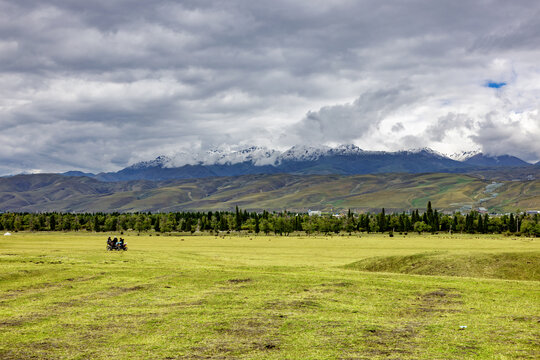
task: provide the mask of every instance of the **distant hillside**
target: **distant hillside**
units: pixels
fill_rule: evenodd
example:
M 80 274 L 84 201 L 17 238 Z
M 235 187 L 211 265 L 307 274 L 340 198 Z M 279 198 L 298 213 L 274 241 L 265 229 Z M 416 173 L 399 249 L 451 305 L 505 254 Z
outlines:
M 0 211 L 44 211 L 89 212 L 103 211 L 112 212 L 202 210 L 232 210 L 236 206 L 251 210 L 281 210 L 286 209 L 294 211 L 355 209 L 361 211 L 373 211 L 385 207 L 390 211 L 423 208 L 429 200 L 439 209 L 453 210 L 483 207 L 498 212 L 540 208 L 540 180 L 495 182 L 468 175 L 436 173 L 428 174 L 400 174 L 356 175 L 352 176 L 336 175 L 292 175 L 288 174 L 256 175 L 161 181 L 104 182 L 86 177 L 73 177 L 50 174 L 22 175 L 0 179 Z
M 540 166 L 536 166 L 532 166 L 514 167 L 502 167 L 482 168 L 475 170 L 469 170 L 466 174 L 483 179 L 487 180 L 498 181 L 526 181 L 531 180 L 540 179 Z
M 463 163 L 470 165 L 476 166 L 489 167 L 510 167 L 529 166 L 532 165 L 516 157 L 507 155 L 497 156 L 489 156 L 479 153 L 464 160 Z

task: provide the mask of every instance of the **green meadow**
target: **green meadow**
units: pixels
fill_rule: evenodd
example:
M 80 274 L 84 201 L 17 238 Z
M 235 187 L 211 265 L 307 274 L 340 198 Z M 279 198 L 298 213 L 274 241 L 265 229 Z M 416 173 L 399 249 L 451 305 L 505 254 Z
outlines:
M 107 233 L 19 233 L 0 237 L 0 359 L 540 359 L 540 243 L 538 238 L 447 234 L 429 235 L 283 236 L 166 236 L 126 234 L 128 252 L 109 252 L 105 250 Z

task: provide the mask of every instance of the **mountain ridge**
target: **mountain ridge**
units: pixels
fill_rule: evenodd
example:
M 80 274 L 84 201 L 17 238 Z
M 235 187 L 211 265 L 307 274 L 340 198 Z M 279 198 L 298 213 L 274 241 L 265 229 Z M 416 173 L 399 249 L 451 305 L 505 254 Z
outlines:
M 115 172 L 84 175 L 104 181 L 125 181 L 145 179 L 154 181 L 222 176 L 237 176 L 253 174 L 275 174 L 279 173 L 296 174 L 332 174 L 351 175 L 401 172 L 410 173 L 428 173 L 432 172 L 463 173 L 478 170 L 511 166 L 518 167 L 533 166 L 518 158 L 506 155 L 497 157 L 486 156 L 478 152 L 470 152 L 458 156 L 462 161 L 455 160 L 448 156 L 428 148 L 411 149 L 392 152 L 384 151 L 367 151 L 351 144 L 334 147 L 295 146 L 283 152 L 255 146 L 234 150 L 228 149 L 215 149 L 200 153 L 160 156 L 153 160 L 140 162 Z M 66 175 L 77 174 L 69 171 Z
M 480 166 L 497 167 L 511 167 L 528 166 L 533 165 L 513 156 L 507 155 L 493 156 L 489 156 L 479 153 L 465 159 L 463 162 L 472 165 Z

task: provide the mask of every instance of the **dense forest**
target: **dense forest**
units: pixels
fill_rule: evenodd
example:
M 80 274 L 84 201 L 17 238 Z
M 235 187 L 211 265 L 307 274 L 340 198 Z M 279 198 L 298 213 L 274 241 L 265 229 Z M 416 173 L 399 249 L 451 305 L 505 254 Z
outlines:
M 0 213 L 0 230 L 15 231 L 83 231 L 106 232 L 136 231 L 140 232 L 153 231 L 161 233 L 180 232 L 240 232 L 285 235 L 295 232 L 304 232 L 308 234 L 322 233 L 387 232 L 391 235 L 395 232 L 403 233 L 416 232 L 509 233 L 540 236 L 540 215 L 523 213 L 492 216 L 474 211 L 467 213 L 441 214 L 428 203 L 426 211 L 417 210 L 409 212 L 386 214 L 384 208 L 378 213 L 357 214 L 350 211 L 346 214 L 322 214 L 314 215 L 285 212 L 249 212 L 238 209 L 234 212 L 219 211 L 211 212 L 131 213 Z

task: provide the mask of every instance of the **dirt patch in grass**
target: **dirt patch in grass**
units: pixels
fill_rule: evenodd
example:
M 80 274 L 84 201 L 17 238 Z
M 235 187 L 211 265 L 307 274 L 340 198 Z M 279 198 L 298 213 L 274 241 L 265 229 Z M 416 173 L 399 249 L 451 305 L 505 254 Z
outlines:
M 203 300 L 195 300 L 191 301 L 187 301 L 170 303 L 156 305 L 156 306 L 161 307 L 168 307 L 166 308 L 173 307 L 191 307 L 202 306 L 206 304 L 207 303 Z
M 139 319 L 144 318 L 142 319 L 148 318 L 153 320 L 162 315 L 164 315 L 162 313 L 152 312 L 145 312 L 141 313 L 121 313 L 111 314 L 107 317 L 104 318 L 106 319 L 119 321 L 117 320 L 125 321 L 129 321 L 129 319 Z
M 473 355 L 477 353 L 480 348 L 479 347 L 475 341 L 469 341 L 465 344 L 459 344 L 455 347 L 458 353 L 462 354 L 463 355 Z
M 59 283 L 54 283 L 44 282 L 46 283 L 41 283 L 31 286 L 29 286 L 17 289 L 11 289 L 2 294 L 1 295 L 0 299 L 5 299 L 12 298 L 28 294 L 39 292 L 43 290 L 49 290 L 53 288 L 59 288 L 63 285 Z
M 317 308 L 321 307 L 321 304 L 312 299 L 304 299 L 300 300 L 297 300 L 290 302 L 290 306 L 294 307 L 295 308 Z
M 25 347 L 34 349 L 39 350 L 55 350 L 64 347 L 60 345 L 60 344 L 48 341 L 40 341 L 42 342 L 37 342 L 26 344 L 25 343 Z
M 27 351 L 1 350 L 0 351 L 0 359 L 5 360 L 11 360 L 32 359 L 46 359 L 46 357 L 35 354 L 32 354 Z M 56 359 L 53 357 L 49 359 Z
M 100 298 L 101 297 L 113 297 L 132 292 L 147 290 L 150 286 L 150 284 L 142 284 L 144 285 L 139 285 L 128 287 L 121 287 L 115 286 L 108 289 L 110 290 L 103 292 L 99 293 Z
M 45 269 L 21 269 L 19 270 L 10 272 L 6 272 L 2 274 L 0 274 L 0 281 L 14 281 L 14 282 L 21 278 L 39 277 L 40 276 L 47 272 L 46 271 Z
M 343 282 L 324 283 L 320 284 L 320 288 L 312 290 L 317 291 L 321 293 L 342 293 L 346 291 L 350 291 L 350 287 L 355 285 L 351 282 L 341 281 Z M 310 291 L 306 289 L 305 289 L 304 291 Z
M 37 264 L 54 264 L 52 265 L 58 264 L 62 264 L 63 262 L 59 260 L 57 261 L 48 261 L 36 260 L 32 261 L 31 259 L 30 263 Z
M 228 280 L 228 283 L 233 284 L 249 283 L 253 280 L 249 278 L 245 278 L 243 279 L 232 279 Z
M 353 283 L 351 282 L 337 282 L 333 283 L 322 283 L 321 286 L 330 287 L 349 287 L 353 285 Z
M 279 348 L 279 343 L 274 340 L 268 340 L 270 341 L 265 341 L 261 343 L 256 343 L 258 342 L 253 343 L 254 346 L 260 350 L 267 351 L 274 350 L 278 350 Z
M 10 319 L 6 320 L 0 321 L 0 327 L 15 327 L 20 326 L 26 323 L 27 322 L 23 319 Z
M 0 350 L 0 359 L 4 360 L 37 359 L 59 359 L 60 357 L 54 354 L 66 347 L 62 344 L 49 341 L 41 341 L 39 342 L 24 343 L 20 348 L 16 350 L 12 349 L 6 350 Z
M 513 317 L 512 319 L 513 321 L 526 322 L 531 322 L 540 323 L 540 316 L 521 316 L 517 317 Z
M 66 281 L 71 282 L 82 282 L 91 281 L 96 279 L 100 277 L 97 275 L 92 275 L 94 276 L 84 276 L 73 278 L 67 278 Z M 100 273 L 99 275 L 105 275 L 105 273 Z
M 366 356 L 366 358 L 389 358 L 393 359 L 406 358 L 414 358 L 416 352 L 422 341 L 424 326 L 431 323 L 432 319 L 440 313 L 452 313 L 461 311 L 460 307 L 462 304 L 461 295 L 455 289 L 449 288 L 441 288 L 421 293 L 417 295 L 410 307 L 406 308 L 398 318 L 403 322 L 395 327 L 391 327 L 376 325 L 365 327 L 362 332 L 362 338 L 365 348 L 359 355 Z M 464 348 L 459 350 L 461 355 L 469 355 L 473 353 L 477 350 L 471 343 L 459 344 Z
M 84 303 L 80 300 L 72 299 L 71 300 L 55 303 L 55 307 L 59 307 L 63 308 L 79 306 L 83 304 Z
M 21 295 L 26 291 L 22 289 L 11 289 L 13 290 L 8 290 L 4 293 L 0 295 L 0 302 L 13 298 L 15 298 Z
M 0 294 L 0 304 L 4 301 L 8 300 L 15 299 L 22 296 L 42 293 L 50 291 L 54 289 L 69 288 L 73 288 L 69 279 L 65 281 L 59 282 L 47 282 L 35 284 L 31 286 L 23 287 L 24 288 L 6 290 L 4 293 Z M 76 282 L 76 279 L 71 280 Z
M 36 313 L 38 314 L 31 314 L 24 316 L 13 318 L 11 318 L 0 320 L 0 328 L 3 327 L 16 327 L 21 326 L 35 322 L 40 320 L 44 318 L 45 316 L 46 315 L 42 314 Z
M 143 285 L 136 285 L 138 286 L 128 287 L 118 287 L 117 290 L 121 292 L 126 292 L 137 291 L 146 289 L 147 286 Z
M 289 301 L 273 300 L 266 303 L 266 309 L 278 310 L 289 309 L 296 310 L 320 308 L 321 304 L 316 301 L 315 299 L 311 298 L 303 298 L 305 299 L 291 300 Z
M 279 350 L 279 339 L 254 339 L 238 338 L 233 340 L 227 339 L 222 339 L 209 341 L 202 345 L 196 346 L 191 349 L 190 354 L 177 357 L 176 359 L 237 359 L 245 356 L 249 354 L 252 358 L 259 358 L 256 354 L 260 354 L 266 352 Z
M 448 289 L 445 288 L 421 294 L 416 298 L 417 302 L 416 306 L 413 308 L 418 312 L 422 312 L 426 313 L 435 312 L 460 312 L 461 310 L 456 308 L 457 305 L 461 305 L 463 301 L 459 300 L 462 296 L 458 293 L 454 293 L 454 289 Z
M 200 343 L 192 348 L 189 355 L 178 357 L 178 359 L 235 359 L 247 356 L 251 358 L 256 358 L 261 357 L 263 353 L 268 352 L 279 351 L 280 347 L 279 328 L 282 323 L 282 318 L 273 316 L 260 316 L 258 317 L 242 318 L 227 324 L 220 323 L 216 328 L 216 335 L 208 341 Z
M 417 324 L 406 324 L 404 325 L 393 328 L 371 327 L 366 327 L 363 331 L 362 335 L 366 349 L 363 352 L 364 355 L 381 357 L 390 357 L 395 358 L 396 355 L 407 355 L 407 357 L 414 352 L 416 345 L 414 340 L 418 335 Z

